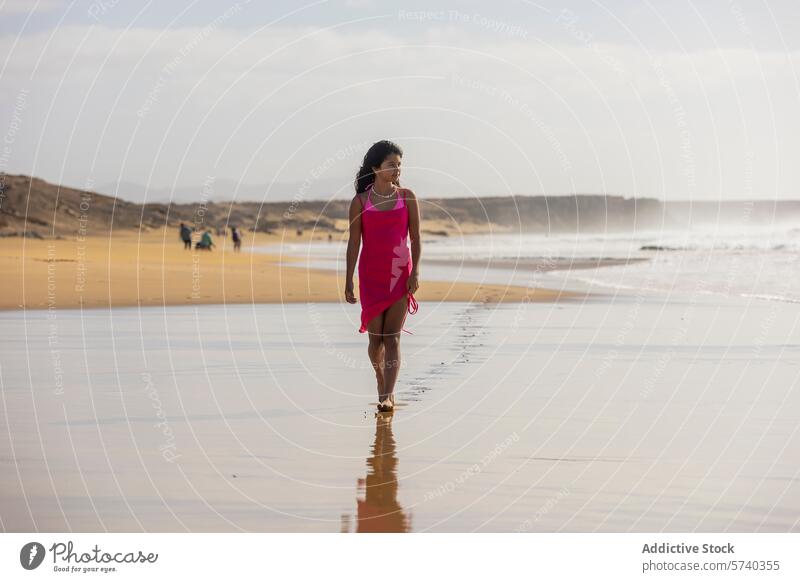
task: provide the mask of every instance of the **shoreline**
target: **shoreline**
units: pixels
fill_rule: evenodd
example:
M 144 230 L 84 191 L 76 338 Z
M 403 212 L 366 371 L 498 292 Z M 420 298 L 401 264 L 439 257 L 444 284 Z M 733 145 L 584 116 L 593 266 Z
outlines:
M 284 265 L 293 258 L 250 250 L 254 247 L 288 241 L 327 240 L 328 233 L 310 232 L 301 237 L 288 230 L 271 234 L 245 233 L 241 253 L 234 253 L 229 239 L 215 236 L 216 249 L 210 252 L 184 249 L 174 228 L 143 232 L 135 231 L 117 231 L 111 236 L 62 239 L 38 239 L 11 237 L 0 239 L 0 275 L 6 283 L 5 292 L 0 299 L 0 311 L 187 305 L 317 303 L 345 302 L 342 276 L 333 270 Z M 545 302 L 584 297 L 582 293 L 545 288 L 465 282 L 423 281 L 416 296 L 419 302 L 463 301 L 485 303 Z
M 531 257 L 515 259 L 499 258 L 473 259 L 426 259 L 426 263 L 452 267 L 473 267 L 491 269 L 520 270 L 525 271 L 542 272 L 562 270 L 571 270 L 592 269 L 604 267 L 626 265 L 651 260 L 645 257 L 627 258 L 612 258 L 606 257 L 586 258 L 546 257 Z

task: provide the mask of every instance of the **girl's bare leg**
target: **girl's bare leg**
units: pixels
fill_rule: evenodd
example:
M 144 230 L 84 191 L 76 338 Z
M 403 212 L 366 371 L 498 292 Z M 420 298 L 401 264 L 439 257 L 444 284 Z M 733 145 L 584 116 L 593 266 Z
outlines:
M 385 357 L 384 353 L 383 330 L 385 311 L 371 320 L 367 327 L 369 338 L 368 354 L 371 362 L 376 374 L 377 383 L 378 401 L 384 401 L 385 394 L 384 361 Z
M 394 404 L 394 388 L 398 375 L 401 361 L 400 354 L 400 335 L 407 315 L 408 297 L 404 296 L 401 300 L 397 301 L 384 312 L 383 334 L 384 356 L 384 390 Z

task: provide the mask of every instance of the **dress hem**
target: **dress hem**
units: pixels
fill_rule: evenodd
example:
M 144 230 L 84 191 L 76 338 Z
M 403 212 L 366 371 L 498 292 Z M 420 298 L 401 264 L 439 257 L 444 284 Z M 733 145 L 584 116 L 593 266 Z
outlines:
M 374 315 L 368 317 L 368 319 L 364 322 L 364 310 L 362 310 L 362 322 L 360 327 L 358 330 L 359 333 L 366 333 L 368 324 L 375 317 L 399 301 L 404 297 L 408 297 L 407 312 L 411 314 L 415 314 L 418 308 L 416 301 L 411 293 L 406 292 L 401 296 L 396 299 L 390 300 L 377 304 L 381 306 L 380 310 L 377 310 Z M 401 331 L 413 335 L 413 333 L 402 327 Z M 370 307 L 374 309 L 374 305 Z

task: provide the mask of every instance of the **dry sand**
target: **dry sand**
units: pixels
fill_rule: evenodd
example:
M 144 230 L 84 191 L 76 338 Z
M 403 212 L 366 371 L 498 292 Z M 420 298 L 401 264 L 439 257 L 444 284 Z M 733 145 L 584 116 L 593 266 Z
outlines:
M 302 269 L 279 264 L 293 260 L 271 255 L 247 252 L 249 247 L 278 243 L 328 239 L 328 233 L 308 231 L 300 238 L 293 232 L 246 235 L 242 253 L 233 254 L 231 242 L 215 236 L 218 248 L 211 252 L 184 250 L 175 229 L 161 229 L 143 233 L 123 230 L 111 236 L 45 240 L 14 238 L 0 239 L 0 275 L 4 282 L 4 292 L 0 298 L 0 309 L 145 306 L 151 305 L 332 302 L 343 301 L 343 276 L 328 270 Z M 515 286 L 454 282 L 424 281 L 424 271 L 419 290 L 415 295 L 419 301 L 464 301 L 487 302 L 549 301 L 569 295 L 563 291 Z M 346 235 L 334 234 L 334 241 L 340 242 Z

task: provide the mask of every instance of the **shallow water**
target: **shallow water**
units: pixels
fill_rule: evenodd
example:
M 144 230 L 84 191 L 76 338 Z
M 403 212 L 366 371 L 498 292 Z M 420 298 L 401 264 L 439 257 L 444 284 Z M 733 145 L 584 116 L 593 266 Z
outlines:
M 533 304 L 422 303 L 402 339 L 403 364 L 397 388 L 398 410 L 391 416 L 374 414 L 374 376 L 366 356 L 366 336 L 358 333 L 358 306 L 336 304 L 183 307 L 0 314 L 0 380 L 2 384 L 0 504 L 5 531 L 799 531 L 800 501 L 799 451 L 800 395 L 795 388 L 800 367 L 800 342 L 796 341 L 797 305 L 702 297 L 666 302 L 649 297 L 618 296 L 613 299 Z
M 630 294 L 643 293 L 659 297 L 678 297 L 683 300 L 698 294 L 727 298 L 742 298 L 800 303 L 800 267 L 796 258 L 800 247 L 800 228 L 788 226 L 742 226 L 706 225 L 692 230 L 641 230 L 636 232 L 569 234 L 493 234 L 423 239 L 424 278 L 428 280 L 461 281 L 540 287 L 610 294 L 623 293 Z M 263 247 L 264 251 L 305 260 L 297 266 L 333 269 L 345 273 L 346 244 L 336 242 L 288 243 Z M 586 269 L 579 266 L 587 260 L 597 258 L 631 261 L 627 264 Z

